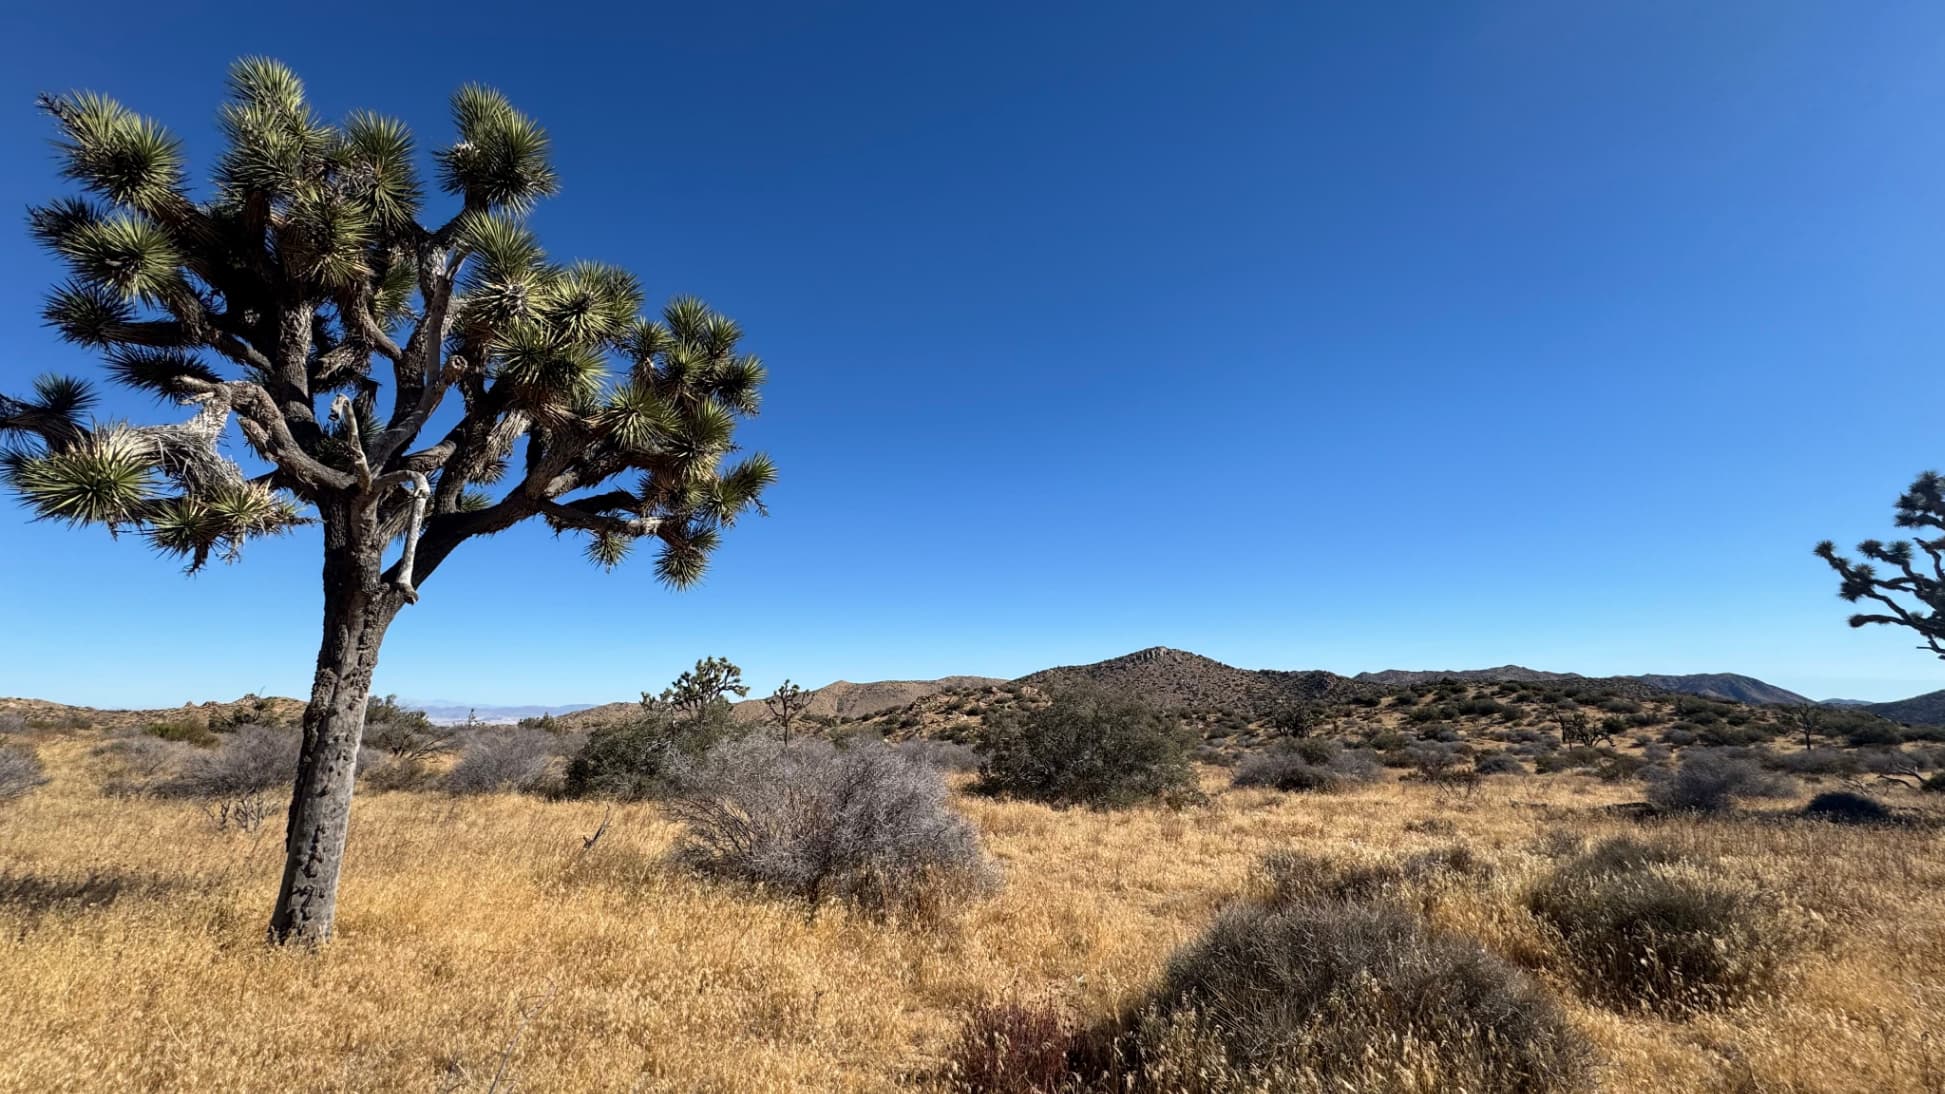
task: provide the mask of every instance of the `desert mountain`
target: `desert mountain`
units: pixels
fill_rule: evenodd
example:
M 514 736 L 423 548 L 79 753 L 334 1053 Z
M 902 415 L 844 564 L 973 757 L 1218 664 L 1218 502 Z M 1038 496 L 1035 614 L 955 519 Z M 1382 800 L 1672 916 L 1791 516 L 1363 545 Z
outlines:
M 113 730 L 146 727 L 154 724 L 186 721 L 205 724 L 212 720 L 260 721 L 294 724 L 302 720 L 305 703 L 295 698 L 246 696 L 231 702 L 186 703 L 179 707 L 151 709 L 102 709 L 61 704 L 37 699 L 0 697 L 0 721 L 16 719 L 30 726 L 55 728 L 87 726 Z
M 1682 674 L 1638 674 L 1620 677 L 1588 678 L 1576 673 L 1559 673 L 1530 669 L 1515 664 L 1496 668 L 1448 671 L 1390 670 L 1360 673 L 1352 679 L 1394 687 L 1434 684 L 1444 680 L 1474 683 L 1578 681 L 1607 684 L 1623 681 L 1634 681 L 1660 691 L 1756 704 L 1808 705 L 1814 701 L 1796 693 L 1748 676 L 1725 673 Z
M 1864 704 L 1861 709 L 1884 718 L 1909 725 L 1945 725 L 1945 689 L 1897 701 Z
M 1436 683 L 1447 679 L 1465 682 L 1546 682 L 1561 680 L 1583 679 L 1580 674 L 1551 672 L 1514 665 L 1506 665 L 1495 668 L 1468 670 L 1402 670 L 1396 669 L 1359 673 L 1351 679 L 1389 686 L 1413 686 Z
M 838 681 L 816 690 L 805 713 L 812 717 L 857 718 L 906 706 L 920 699 L 946 691 L 985 687 L 1005 683 L 1002 679 L 978 676 L 959 675 L 924 681 L 886 681 L 862 683 Z M 758 699 L 737 704 L 739 716 L 762 717 L 768 713 Z
M 1752 704 L 1812 705 L 1813 701 L 1799 694 L 1752 677 L 1729 673 L 1675 675 L 1643 674 L 1633 677 L 1661 690 Z
M 1320 670 L 1294 672 L 1240 669 L 1194 653 L 1158 646 L 1096 663 L 1047 669 L 1019 678 L 1018 683 L 1047 690 L 1075 684 L 1090 684 L 1120 693 L 1135 695 L 1153 704 L 1171 707 L 1244 709 L 1266 699 L 1346 699 L 1378 690 L 1376 686 Z

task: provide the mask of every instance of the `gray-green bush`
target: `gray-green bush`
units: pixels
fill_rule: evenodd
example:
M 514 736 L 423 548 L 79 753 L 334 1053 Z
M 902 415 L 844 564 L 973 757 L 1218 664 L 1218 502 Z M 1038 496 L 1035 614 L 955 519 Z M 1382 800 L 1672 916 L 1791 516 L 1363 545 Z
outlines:
M 477 730 L 467 736 L 459 757 L 445 777 L 445 788 L 452 794 L 483 794 L 505 791 L 532 793 L 546 790 L 554 783 L 558 737 L 542 730 L 512 728 Z
M 997 878 L 970 823 L 951 808 L 941 771 L 878 742 L 859 741 L 840 749 L 822 740 L 800 739 L 788 745 L 767 738 L 749 737 L 717 745 L 698 761 L 683 761 L 672 774 L 664 808 L 684 829 L 673 852 L 676 860 L 703 873 L 754 884 L 807 901 L 843 900 L 877 912 L 935 908 L 948 900 L 984 891 Z
M 1686 752 L 1674 772 L 1664 775 L 1649 785 L 1646 796 L 1657 807 L 1671 811 L 1713 813 L 1726 811 L 1743 799 L 1786 796 L 1790 790 L 1789 780 L 1765 770 L 1755 758 L 1730 750 L 1706 749 Z
M 255 796 L 287 788 L 294 778 L 302 735 L 296 729 L 281 729 L 258 725 L 246 725 L 224 736 L 216 747 L 189 751 L 171 775 L 159 781 L 154 790 L 164 796 L 221 799 Z
M 1345 751 L 1335 741 L 1321 738 L 1309 738 L 1289 746 L 1282 746 L 1253 753 L 1239 764 L 1232 778 L 1232 785 L 1238 787 L 1264 787 L 1293 792 L 1331 792 L 1379 780 L 1382 774 L 1379 764 L 1367 753 Z

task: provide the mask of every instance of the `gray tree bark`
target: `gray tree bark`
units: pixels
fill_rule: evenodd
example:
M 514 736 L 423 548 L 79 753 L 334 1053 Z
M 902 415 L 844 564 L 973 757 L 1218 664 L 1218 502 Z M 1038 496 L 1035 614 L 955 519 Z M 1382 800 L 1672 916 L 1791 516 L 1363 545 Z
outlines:
M 403 599 L 398 590 L 383 583 L 381 559 L 382 539 L 369 504 L 321 507 L 324 529 L 324 628 L 310 700 L 303 719 L 303 740 L 286 829 L 286 864 L 268 933 L 272 942 L 317 945 L 332 933 L 366 707 L 382 640 Z

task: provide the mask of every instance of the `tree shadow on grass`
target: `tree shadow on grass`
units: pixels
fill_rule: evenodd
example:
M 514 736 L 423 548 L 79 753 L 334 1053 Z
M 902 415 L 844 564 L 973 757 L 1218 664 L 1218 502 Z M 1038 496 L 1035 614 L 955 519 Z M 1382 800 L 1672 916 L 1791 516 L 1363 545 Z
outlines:
M 114 871 L 92 871 L 80 876 L 44 876 L 28 872 L 0 871 L 0 912 L 20 915 L 31 922 L 50 914 L 103 910 L 123 899 L 159 895 L 175 887 L 172 883 L 154 876 Z

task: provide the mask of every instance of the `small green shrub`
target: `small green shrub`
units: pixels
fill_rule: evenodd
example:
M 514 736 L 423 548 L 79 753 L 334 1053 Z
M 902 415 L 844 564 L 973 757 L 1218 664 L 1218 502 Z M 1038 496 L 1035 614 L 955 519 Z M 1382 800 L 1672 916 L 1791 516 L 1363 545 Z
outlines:
M 975 744 L 982 758 L 978 790 L 987 794 L 1041 801 L 1056 805 L 1114 808 L 1155 800 L 1177 803 L 1193 799 L 1197 794 L 1191 758 L 1194 741 L 1175 717 L 1133 699 L 1087 688 L 1056 695 L 1047 706 L 1028 712 L 1007 712 L 988 720 Z
M 1906 738 L 1906 733 L 1895 724 L 1887 721 L 1877 720 L 1861 723 L 1850 729 L 1846 735 L 1847 742 L 1854 747 L 1869 747 L 1901 744 Z
M 1879 825 L 1893 823 L 1896 819 L 1895 814 L 1880 802 L 1866 795 L 1847 791 L 1828 791 L 1817 795 L 1806 804 L 1800 815 L 1806 818 L 1843 824 L 1866 825 Z
M 400 706 L 395 696 L 388 695 L 368 702 L 363 740 L 365 746 L 401 759 L 425 760 L 450 750 L 458 744 L 458 731 L 455 727 L 434 725 L 425 712 Z
M 669 788 L 669 777 L 681 760 L 697 758 L 719 742 L 735 736 L 740 729 L 723 708 L 707 707 L 700 718 L 677 716 L 668 709 L 645 701 L 639 714 L 631 720 L 595 728 L 566 767 L 564 791 L 572 797 L 608 797 L 631 801 L 660 795 Z
M 203 723 L 183 720 L 150 723 L 143 731 L 150 736 L 162 740 L 179 742 L 201 747 L 209 747 L 217 744 L 222 738 Z
M 1506 752 L 1496 752 L 1479 758 L 1475 762 L 1475 772 L 1481 776 L 1506 774 L 1513 775 L 1524 775 L 1529 773 L 1528 768 L 1515 756 Z

